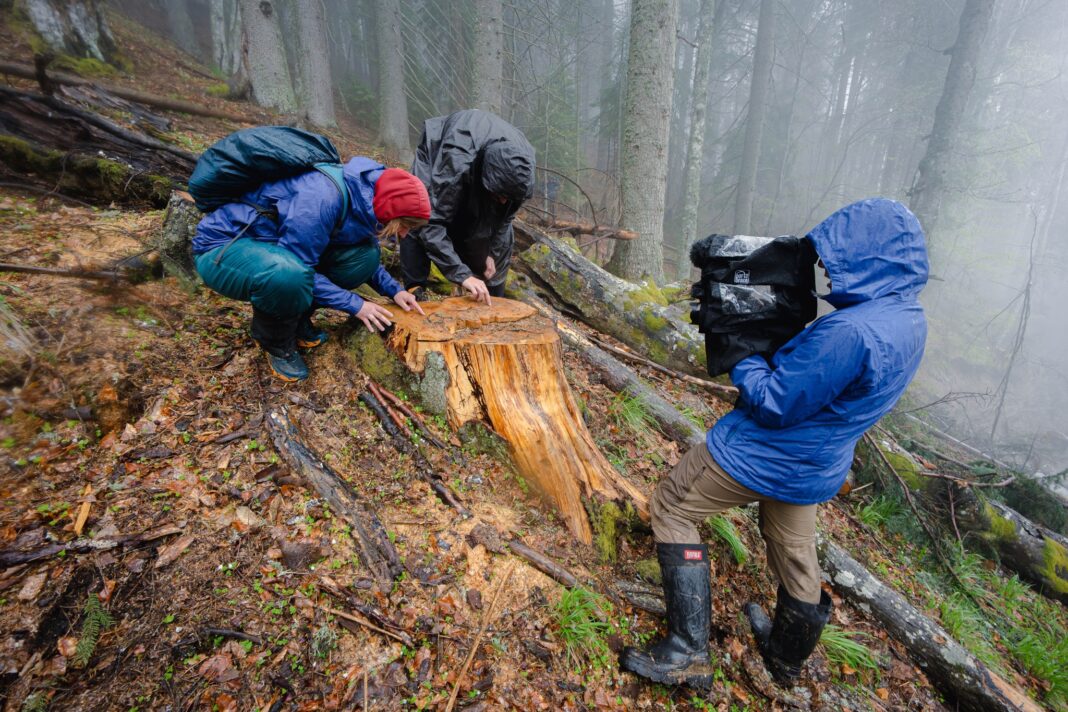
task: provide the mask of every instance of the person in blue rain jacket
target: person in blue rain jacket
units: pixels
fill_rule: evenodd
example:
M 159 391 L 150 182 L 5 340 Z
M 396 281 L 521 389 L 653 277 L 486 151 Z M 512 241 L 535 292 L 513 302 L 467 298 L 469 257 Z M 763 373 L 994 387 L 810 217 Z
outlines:
M 622 655 L 621 666 L 657 682 L 706 686 L 713 680 L 707 645 L 710 621 L 709 562 L 696 525 L 713 514 L 752 502 L 760 502 L 760 528 L 766 543 L 769 565 L 780 584 L 773 620 L 753 602 L 745 607 L 757 644 L 770 673 L 782 683 L 797 678 L 832 611 L 830 597 L 822 590 L 815 543 L 816 505 L 834 497 L 846 478 L 858 439 L 894 406 L 916 373 L 924 351 L 927 325 L 918 297 L 929 276 L 924 234 L 915 216 L 900 202 L 876 198 L 853 203 L 828 217 L 808 234 L 831 284 L 830 293 L 820 296 L 837 309 L 813 322 L 774 354 L 770 361 L 757 354 L 735 364 L 730 375 L 740 394 L 735 409 L 719 420 L 708 433 L 705 445 L 692 448 L 656 489 L 649 508 L 663 577 L 669 624 L 667 637 L 645 650 L 627 648 Z
M 331 308 L 353 315 L 372 331 L 383 330 L 392 322 L 388 310 L 350 291 L 365 283 L 406 310 L 422 311 L 415 299 L 380 264 L 379 238 L 404 238 L 408 231 L 425 225 L 430 215 L 429 196 L 423 183 L 408 171 L 386 167 L 366 157 L 353 157 L 341 170 L 349 194 L 347 215 L 342 216 L 346 201 L 331 178 L 315 169 L 287 179 L 265 183 L 238 202 L 229 203 L 206 215 L 199 224 L 192 244 L 196 268 L 208 287 L 225 296 L 253 303 L 252 337 L 263 347 L 274 374 L 285 381 L 303 380 L 309 373 L 298 348 L 313 348 L 324 342 L 327 334 L 313 325 L 312 316 L 317 307 Z M 261 215 L 248 203 L 277 210 L 277 218 Z

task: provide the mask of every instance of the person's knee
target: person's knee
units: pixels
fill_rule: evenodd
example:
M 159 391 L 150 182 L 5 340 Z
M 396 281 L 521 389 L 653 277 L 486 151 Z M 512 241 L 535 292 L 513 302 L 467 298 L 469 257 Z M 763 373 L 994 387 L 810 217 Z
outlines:
M 314 281 L 314 270 L 296 260 L 283 258 L 277 260 L 273 260 L 257 275 L 251 300 L 255 306 L 273 315 L 281 317 L 301 315 L 311 306 Z

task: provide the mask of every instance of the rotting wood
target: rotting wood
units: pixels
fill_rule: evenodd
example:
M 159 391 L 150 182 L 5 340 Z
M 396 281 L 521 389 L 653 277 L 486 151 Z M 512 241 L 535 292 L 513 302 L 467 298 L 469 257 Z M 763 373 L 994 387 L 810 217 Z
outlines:
M 486 422 L 507 443 L 520 475 L 558 512 L 572 534 L 582 543 L 592 543 L 592 530 L 584 502 L 624 501 L 633 503 L 642 517 L 647 516 L 645 494 L 619 474 L 606 460 L 589 433 L 563 373 L 560 337 L 552 324 L 528 305 L 498 297 L 490 307 L 465 298 L 454 298 L 424 304 L 425 317 L 389 306 L 395 322 L 385 344 L 414 373 L 422 372 L 430 354 L 440 354 L 449 379 L 445 389 L 446 415 L 452 427 L 457 429 L 469 422 Z
M 124 99 L 157 108 L 205 117 L 227 119 L 237 122 L 249 123 L 249 117 L 230 112 L 214 109 L 190 102 L 173 99 L 130 89 L 106 82 L 91 80 L 61 72 L 51 71 L 46 74 L 47 80 L 55 84 L 74 86 L 89 86 L 101 89 Z M 37 69 L 28 65 L 6 61 L 0 61 L 0 74 L 4 74 L 38 81 Z
M 447 446 L 430 432 L 421 416 L 410 408 L 403 400 L 381 385 L 375 384 L 381 395 L 404 413 L 413 423 L 422 437 L 436 447 L 440 449 L 447 449 Z
M 357 493 L 301 441 L 284 408 L 271 409 L 266 418 L 266 424 L 276 449 L 288 466 L 297 473 L 324 499 L 329 503 L 333 511 L 352 526 L 353 539 L 362 562 L 381 584 L 388 585 L 403 571 L 398 554 L 377 516 Z
M 822 566 L 830 576 L 834 588 L 857 607 L 869 611 L 885 628 L 890 635 L 903 643 L 914 661 L 920 666 L 938 689 L 955 700 L 959 709 L 980 712 L 998 711 L 1013 712 L 1037 712 L 1041 709 L 1021 691 L 992 671 L 966 650 L 943 629 L 909 603 L 898 593 L 873 576 L 844 550 L 824 539 L 819 546 Z
M 559 583 L 570 588 L 580 585 L 578 578 L 565 568 L 556 563 L 543 554 L 532 549 L 516 539 L 506 541 L 509 551 L 530 563 L 535 568 Z

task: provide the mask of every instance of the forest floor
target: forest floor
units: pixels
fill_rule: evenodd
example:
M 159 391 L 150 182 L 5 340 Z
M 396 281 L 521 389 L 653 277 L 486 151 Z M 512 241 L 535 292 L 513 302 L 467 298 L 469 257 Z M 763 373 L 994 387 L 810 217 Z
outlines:
M 0 569 L 0 693 L 6 709 L 121 710 L 443 709 L 458 685 L 458 706 L 468 710 L 699 709 L 736 710 L 804 709 L 947 710 L 923 674 L 869 616 L 837 598 L 832 623 L 854 637 L 818 648 L 797 688 L 785 691 L 769 682 L 740 611 L 747 600 L 772 605 L 776 586 L 766 569 L 754 508 L 734 510 L 708 535 L 714 558 L 713 637 L 716 683 L 708 694 L 644 683 L 619 671 L 615 656 L 624 644 L 642 644 L 662 632 L 663 621 L 606 594 L 612 582 L 639 579 L 641 564 L 653 555 L 648 532 L 622 536 L 618 562 L 601 562 L 592 548 L 577 545 L 503 459 L 458 441 L 439 418 L 426 421 L 449 449 L 424 451 L 475 515 L 465 520 L 439 501 L 357 398 L 369 382 L 340 337 L 353 326 L 336 315 L 319 316 L 334 338 L 308 357 L 313 377 L 293 386 L 274 381 L 247 332 L 249 308 L 201 289 L 190 294 L 171 278 L 130 286 L 27 274 L 5 274 L 0 284 L 6 343 L 0 369 L 0 552 L 34 550 L 78 540 L 99 543 L 96 549 L 67 548 L 33 562 Z M 98 266 L 142 250 L 146 235 L 160 227 L 162 212 L 81 204 L 5 186 L 0 189 L 0 260 L 52 267 Z M 936 618 L 947 618 L 935 577 L 921 575 L 928 554 L 893 503 L 862 491 L 821 506 L 821 528 Z M 283 465 L 262 422 L 268 409 L 286 407 L 304 441 L 374 506 L 403 558 L 405 572 L 390 589 L 378 588 L 358 559 L 348 527 Z M 578 354 L 565 351 L 565 372 L 595 439 L 611 463 L 647 493 L 680 457 L 677 445 L 661 435 L 636 402 L 611 391 L 590 375 Z M 208 73 L 183 70 L 169 44 L 117 21 L 121 43 L 136 60 L 135 75 L 114 80 L 208 104 Z M 587 585 L 568 590 L 472 531 L 482 522 L 511 533 L 575 573 Z M 706 427 L 730 405 L 645 369 L 640 375 Z M 988 654 L 1016 684 L 1042 699 L 1052 685 L 1012 657 L 1006 641 L 993 639 Z M 200 148 L 237 126 L 175 116 L 175 141 Z M 377 609 L 411 640 L 410 645 L 338 615 L 354 601 Z M 337 132 L 342 153 L 378 154 L 355 126 Z M 1011 594 L 1024 612 L 1043 604 L 1023 585 Z M 0 36 L 8 59 L 27 60 L 15 39 Z M 458 675 L 483 626 L 487 628 L 466 675 Z M 991 565 L 976 571 L 993 591 L 1000 576 Z M 242 104 L 230 104 L 260 122 L 269 117 Z

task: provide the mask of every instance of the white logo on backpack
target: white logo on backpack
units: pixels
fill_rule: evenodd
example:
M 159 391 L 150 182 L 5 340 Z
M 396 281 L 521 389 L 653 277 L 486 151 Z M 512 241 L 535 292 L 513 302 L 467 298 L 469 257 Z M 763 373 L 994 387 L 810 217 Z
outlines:
M 750 270 L 736 270 L 734 274 L 734 283 L 741 285 L 748 285 L 750 282 Z

